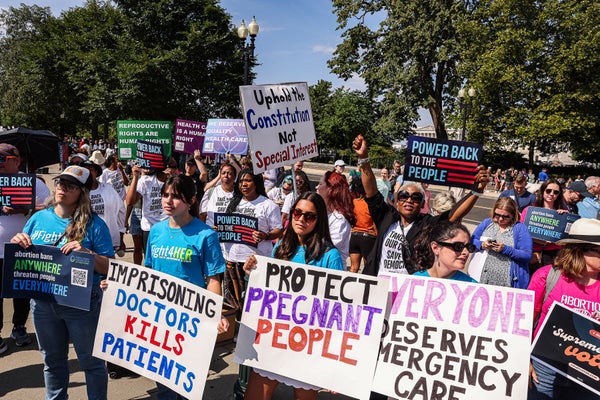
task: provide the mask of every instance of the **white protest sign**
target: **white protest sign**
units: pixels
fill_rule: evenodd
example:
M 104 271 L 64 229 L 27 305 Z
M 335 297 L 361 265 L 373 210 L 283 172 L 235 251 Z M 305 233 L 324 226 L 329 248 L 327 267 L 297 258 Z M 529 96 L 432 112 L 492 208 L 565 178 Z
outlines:
M 115 260 L 109 262 L 108 287 L 105 291 L 95 339 L 93 355 L 97 357 L 127 368 L 134 372 L 165 385 L 187 398 L 199 400 L 202 396 L 217 335 L 217 326 L 220 320 L 222 307 L 222 297 L 197 286 L 167 274 L 134 264 Z
M 534 296 L 532 291 L 449 280 L 405 275 L 390 276 L 390 305 L 386 319 L 386 325 L 372 390 L 395 398 L 461 400 L 479 399 L 523 399 L 527 398 L 529 363 L 529 352 L 531 340 Z
M 253 164 L 254 173 L 259 173 L 279 167 L 292 164 L 297 161 L 308 159 L 318 155 L 318 151 L 309 94 L 308 85 L 304 82 L 287 84 L 267 85 L 240 86 L 240 93 Z
M 376 361 L 387 298 L 388 283 L 383 279 L 257 256 L 257 267 L 250 275 L 234 361 L 256 367 L 307 383 L 361 399 L 368 398 Z

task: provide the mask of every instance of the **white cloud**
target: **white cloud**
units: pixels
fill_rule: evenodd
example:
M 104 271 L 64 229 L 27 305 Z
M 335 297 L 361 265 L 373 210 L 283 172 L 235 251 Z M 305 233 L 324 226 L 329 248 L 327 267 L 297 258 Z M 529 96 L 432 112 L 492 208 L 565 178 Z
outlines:
M 328 46 L 324 45 L 314 45 L 312 48 L 312 52 L 315 53 L 322 53 L 330 55 L 331 53 L 332 55 L 335 50 L 335 47 Z

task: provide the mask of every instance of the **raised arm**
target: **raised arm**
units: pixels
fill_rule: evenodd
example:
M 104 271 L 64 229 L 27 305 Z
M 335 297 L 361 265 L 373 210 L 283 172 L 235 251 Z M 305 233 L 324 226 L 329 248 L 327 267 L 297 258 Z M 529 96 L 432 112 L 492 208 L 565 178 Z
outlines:
M 362 134 L 360 134 L 353 140 L 352 148 L 355 152 L 358 158 L 358 163 L 362 181 L 365 191 L 366 197 L 370 198 L 376 195 L 378 191 L 375 177 L 371 167 L 368 152 L 368 146 L 366 141 Z
M 475 179 L 478 184 L 477 189 L 469 192 L 458 202 L 456 204 L 450 212 L 449 220 L 452 222 L 459 221 L 467 214 L 469 213 L 487 186 L 489 179 L 487 171 L 483 165 L 477 167 L 478 172 Z

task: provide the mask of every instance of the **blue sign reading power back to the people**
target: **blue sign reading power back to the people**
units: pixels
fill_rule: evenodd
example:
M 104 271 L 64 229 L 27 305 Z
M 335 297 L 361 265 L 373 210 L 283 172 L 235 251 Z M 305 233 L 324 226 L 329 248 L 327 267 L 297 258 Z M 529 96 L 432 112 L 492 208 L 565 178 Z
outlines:
M 67 306 L 85 310 L 89 310 L 93 280 L 94 262 L 94 255 L 75 251 L 68 254 L 63 254 L 58 247 L 43 245 L 34 245 L 26 249 L 16 244 L 5 243 L 5 252 L 2 289 L 2 298 L 31 298 L 53 302 Z
M 482 145 L 475 143 L 438 139 L 416 136 L 409 136 L 408 141 L 404 177 L 405 181 L 423 182 L 440 185 L 445 185 L 470 189 L 475 189 L 477 185 L 475 181 L 478 166 L 482 157 Z

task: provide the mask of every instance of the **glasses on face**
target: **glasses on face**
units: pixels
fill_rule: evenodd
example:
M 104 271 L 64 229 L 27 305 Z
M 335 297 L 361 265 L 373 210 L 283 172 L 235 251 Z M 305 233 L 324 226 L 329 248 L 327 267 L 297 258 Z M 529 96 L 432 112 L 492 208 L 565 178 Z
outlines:
M 304 212 L 301 210 L 297 208 L 295 208 L 292 215 L 295 220 L 299 220 L 303 215 L 305 222 L 310 223 L 314 222 L 317 218 L 317 214 L 310 212 Z
M 512 215 L 499 214 L 499 213 L 494 212 L 494 218 L 499 219 L 511 219 L 512 217 Z
M 9 159 L 15 159 L 18 157 L 14 156 L 0 155 L 0 163 L 4 163 Z
M 594 253 L 598 256 L 600 256 L 600 247 L 596 245 L 588 244 L 586 244 L 583 248 L 583 252 L 590 252 Z
M 545 192 L 545 194 L 549 194 L 548 195 L 552 194 L 556 196 L 561 192 L 559 190 L 551 189 L 546 189 Z
M 71 192 L 76 190 L 80 188 L 78 185 L 68 182 L 58 179 L 54 179 L 54 184 L 55 188 L 56 188 L 60 187 L 63 191 L 67 192 Z
M 406 191 L 399 191 L 397 195 L 397 200 L 401 202 L 405 202 L 406 201 L 410 198 L 412 202 L 413 201 L 419 203 L 423 201 L 424 197 L 420 192 L 410 193 Z
M 476 246 L 470 243 L 464 244 L 466 243 L 458 242 L 435 242 L 440 246 L 449 248 L 458 253 L 463 251 L 465 248 L 471 253 L 477 251 Z

